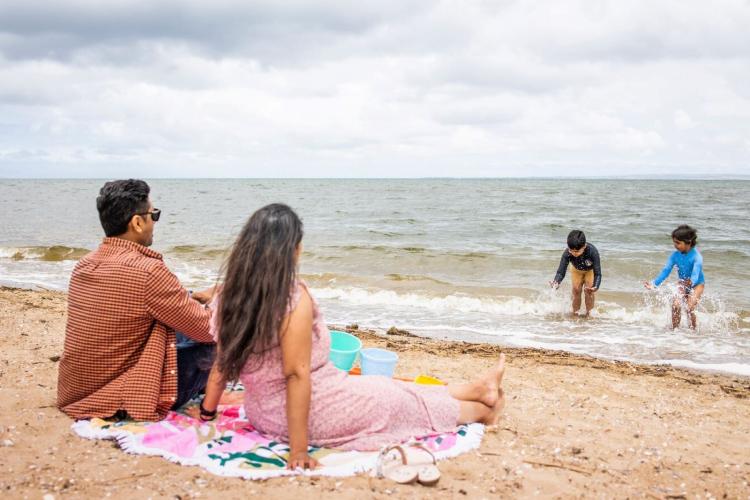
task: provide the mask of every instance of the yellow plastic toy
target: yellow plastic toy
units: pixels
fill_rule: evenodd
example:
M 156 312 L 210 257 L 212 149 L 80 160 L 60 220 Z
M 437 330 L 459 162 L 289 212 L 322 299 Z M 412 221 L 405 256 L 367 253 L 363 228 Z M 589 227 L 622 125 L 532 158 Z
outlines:
M 446 383 L 434 377 L 426 375 L 420 374 L 415 378 L 414 382 L 418 384 L 429 385 L 447 385 Z

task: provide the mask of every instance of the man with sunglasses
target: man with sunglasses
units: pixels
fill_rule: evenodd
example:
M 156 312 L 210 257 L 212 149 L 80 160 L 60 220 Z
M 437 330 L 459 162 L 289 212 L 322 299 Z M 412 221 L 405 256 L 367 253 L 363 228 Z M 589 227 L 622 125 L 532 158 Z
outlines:
M 129 179 L 104 183 L 96 200 L 99 217 L 106 236 L 98 248 L 80 259 L 71 276 L 68 298 L 68 316 L 64 348 L 59 367 L 57 407 L 73 418 L 127 416 L 139 420 L 157 420 L 197 395 L 205 388 L 214 348 L 209 329 L 210 311 L 202 304 L 210 299 L 210 290 L 190 295 L 164 263 L 161 254 L 150 249 L 155 224 L 160 220 L 161 211 L 153 206 L 149 197 L 150 189 L 145 181 Z M 178 349 L 176 331 L 191 340 Z

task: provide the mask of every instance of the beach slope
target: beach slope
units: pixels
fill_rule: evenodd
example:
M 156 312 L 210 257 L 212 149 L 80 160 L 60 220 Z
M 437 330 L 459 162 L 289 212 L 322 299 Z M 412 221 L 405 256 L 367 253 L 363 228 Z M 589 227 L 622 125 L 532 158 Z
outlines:
M 500 496 L 680 498 L 713 497 L 747 498 L 750 490 L 750 378 L 611 362 L 564 353 L 526 349 L 506 349 L 508 364 L 505 381 L 507 406 L 502 424 L 489 430 L 480 449 L 440 464 L 443 476 L 436 489 L 396 485 L 364 476 L 349 478 L 288 478 L 258 482 L 213 476 L 199 468 L 182 467 L 158 458 L 128 455 L 110 443 L 80 439 L 71 433 L 69 419 L 55 408 L 57 365 L 64 338 L 66 298 L 64 293 L 28 291 L 0 288 L 0 472 L 0 491 L 13 498 L 38 498 L 48 493 L 56 497 L 169 498 L 213 497 L 244 498 L 251 494 L 316 499 L 323 493 L 332 498 L 427 498 L 432 496 L 486 498 Z M 403 333 L 358 332 L 365 344 L 397 350 L 401 358 L 397 375 L 410 377 L 423 372 L 450 381 L 468 380 L 492 365 L 500 350 L 497 346 L 448 342 L 418 338 Z

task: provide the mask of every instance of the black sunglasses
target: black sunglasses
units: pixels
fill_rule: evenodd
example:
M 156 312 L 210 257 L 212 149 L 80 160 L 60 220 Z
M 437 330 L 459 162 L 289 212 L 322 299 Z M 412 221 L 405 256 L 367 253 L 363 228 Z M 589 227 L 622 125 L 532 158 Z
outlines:
M 140 213 L 136 213 L 133 215 L 138 215 L 144 217 L 142 216 L 151 215 L 152 221 L 157 222 L 159 219 L 161 214 L 161 210 L 157 208 L 153 208 L 152 211 Z

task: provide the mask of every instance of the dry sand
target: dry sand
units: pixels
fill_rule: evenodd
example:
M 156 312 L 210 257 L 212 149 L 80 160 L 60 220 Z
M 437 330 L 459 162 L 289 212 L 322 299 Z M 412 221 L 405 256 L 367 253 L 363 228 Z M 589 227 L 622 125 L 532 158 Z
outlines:
M 8 498 L 42 498 L 46 493 L 57 497 L 170 498 L 212 497 L 241 498 L 256 494 L 297 499 L 316 498 L 323 494 L 331 498 L 525 497 L 672 498 L 749 498 L 750 490 L 750 379 L 736 376 L 700 373 L 681 369 L 614 363 L 565 353 L 525 349 L 503 349 L 509 359 L 505 385 L 508 404 L 501 425 L 488 431 L 480 449 L 441 463 L 442 478 L 437 487 L 401 486 L 363 476 L 348 478 L 285 478 L 260 482 L 213 476 L 199 468 L 179 466 L 160 458 L 127 455 L 110 442 L 84 440 L 71 433 L 71 420 L 54 407 L 57 371 L 64 335 L 66 297 L 63 293 L 26 291 L 4 288 L 0 290 L 0 490 Z M 501 350 L 495 346 L 437 341 L 396 334 L 358 333 L 367 345 L 385 346 L 400 352 L 399 376 L 428 373 L 450 381 L 466 381 L 490 366 Z

